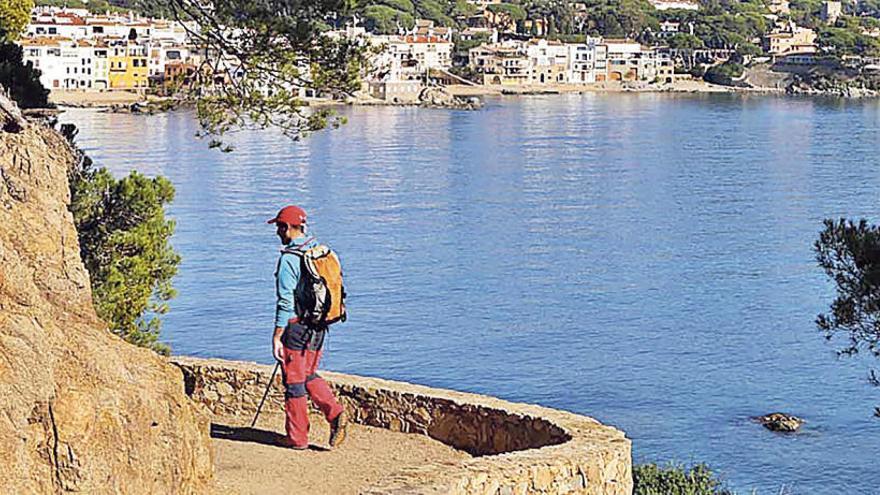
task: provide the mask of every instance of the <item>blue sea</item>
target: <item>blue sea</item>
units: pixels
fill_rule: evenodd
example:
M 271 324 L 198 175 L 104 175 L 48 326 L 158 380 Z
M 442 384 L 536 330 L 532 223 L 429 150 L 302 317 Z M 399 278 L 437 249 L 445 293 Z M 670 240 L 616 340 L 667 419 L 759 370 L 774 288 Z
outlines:
M 824 219 L 845 216 L 880 222 L 880 102 L 803 99 L 745 95 L 586 94 L 487 99 L 486 109 L 475 112 L 394 107 L 342 107 L 347 124 L 294 143 L 274 131 L 246 131 L 228 137 L 236 151 L 223 154 L 194 137 L 198 122 L 186 111 L 149 116 L 70 110 L 60 119 L 80 126 L 79 144 L 100 164 L 120 176 L 133 169 L 170 178 L 178 193 L 168 212 L 177 224 L 173 242 L 183 259 L 174 284 L 179 292 L 163 322 L 163 337 L 177 354 L 269 362 L 274 300 L 273 273 L 280 245 L 268 220 L 287 202 L 306 207 L 315 234 L 339 252 L 345 267 L 350 319 L 330 333 L 324 368 L 474 392 L 575 411 L 623 429 L 633 441 L 635 462 L 706 462 L 740 494 L 880 494 L 880 419 L 872 416 L 880 391 L 865 380 L 876 358 L 837 358 L 840 342 L 826 342 L 813 321 L 832 301 L 835 290 L 816 264 L 813 246 Z M 798 435 L 773 434 L 748 418 L 777 410 L 802 416 L 808 421 Z

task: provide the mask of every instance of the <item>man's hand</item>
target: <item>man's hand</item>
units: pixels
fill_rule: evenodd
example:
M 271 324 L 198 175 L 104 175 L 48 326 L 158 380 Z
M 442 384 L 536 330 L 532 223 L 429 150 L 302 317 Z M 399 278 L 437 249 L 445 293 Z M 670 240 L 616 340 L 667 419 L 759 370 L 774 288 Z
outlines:
M 273 356 L 277 361 L 282 362 L 284 361 L 283 346 L 281 339 L 281 336 L 283 332 L 283 328 L 277 327 L 274 332 L 272 344 L 272 348 Z

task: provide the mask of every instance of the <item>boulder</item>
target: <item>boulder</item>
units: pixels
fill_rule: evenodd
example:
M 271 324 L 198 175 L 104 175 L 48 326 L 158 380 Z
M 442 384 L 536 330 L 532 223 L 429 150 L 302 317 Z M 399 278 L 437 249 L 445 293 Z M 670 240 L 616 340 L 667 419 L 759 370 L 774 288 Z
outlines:
M 754 418 L 754 420 L 758 422 L 771 431 L 788 433 L 797 431 L 804 422 L 804 420 L 795 416 L 789 414 L 776 412 Z
M 482 107 L 482 101 L 476 97 L 465 98 L 456 96 L 450 93 L 442 87 L 425 87 L 421 92 L 419 96 L 419 101 L 421 106 L 431 108 L 447 108 L 473 110 L 478 109 Z
M 199 493 L 208 487 L 213 471 L 208 419 L 185 395 L 181 372 L 151 351 L 130 345 L 110 333 L 93 309 L 88 274 L 81 261 L 77 236 L 69 210 L 67 172 L 75 157 L 64 138 L 53 129 L 33 123 L 16 133 L 0 132 L 0 363 L 0 483 L 2 493 L 55 493 L 73 491 L 84 493 Z

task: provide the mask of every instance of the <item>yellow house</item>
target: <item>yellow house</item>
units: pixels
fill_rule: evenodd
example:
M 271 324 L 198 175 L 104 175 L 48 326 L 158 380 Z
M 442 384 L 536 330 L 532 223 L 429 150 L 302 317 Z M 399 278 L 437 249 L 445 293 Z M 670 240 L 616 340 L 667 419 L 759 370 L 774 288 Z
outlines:
M 110 65 L 109 70 L 110 89 L 139 89 L 148 87 L 148 64 L 146 47 L 132 43 L 114 45 L 108 48 Z

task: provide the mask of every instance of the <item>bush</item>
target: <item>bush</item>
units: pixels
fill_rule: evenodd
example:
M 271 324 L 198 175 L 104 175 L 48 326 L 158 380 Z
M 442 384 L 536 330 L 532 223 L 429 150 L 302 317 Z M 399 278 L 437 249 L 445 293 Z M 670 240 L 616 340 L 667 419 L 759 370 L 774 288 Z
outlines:
M 722 64 L 710 67 L 705 73 L 704 78 L 707 82 L 716 84 L 729 86 L 736 85 L 734 79 L 739 77 L 743 74 L 744 68 L 741 64 L 729 61 Z
M 165 218 L 164 206 L 172 201 L 175 189 L 165 177 L 148 178 L 134 171 L 117 181 L 106 168 L 95 169 L 90 159 L 79 151 L 79 162 L 69 173 L 71 197 L 70 209 L 73 214 L 84 264 L 90 275 L 94 302 L 97 313 L 110 326 L 110 330 L 127 341 L 166 355 L 171 351 L 167 345 L 158 342 L 161 321 L 158 316 L 168 311 L 167 301 L 176 296 L 170 280 L 176 273 L 180 258 L 168 242 L 174 230 L 174 222 Z M 74 126 L 66 125 L 61 129 L 71 142 L 76 133 Z
M 661 467 L 655 464 L 642 464 L 634 466 L 633 472 L 634 486 L 633 495 L 732 495 L 732 492 L 723 487 L 723 483 L 716 477 L 705 464 L 696 464 L 689 470 L 680 465 L 671 464 L 665 467 Z
M 370 5 L 363 11 L 364 19 L 364 24 L 367 29 L 372 32 L 386 34 L 396 34 L 399 26 L 405 29 L 411 29 L 415 23 L 415 19 L 411 14 L 399 11 L 385 5 Z
M 381 0 L 378 2 L 398 11 L 405 12 L 413 12 L 415 8 L 413 4 L 410 0 Z

